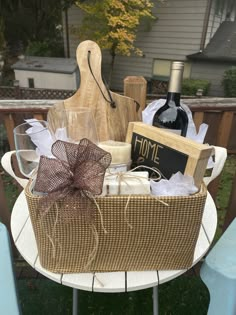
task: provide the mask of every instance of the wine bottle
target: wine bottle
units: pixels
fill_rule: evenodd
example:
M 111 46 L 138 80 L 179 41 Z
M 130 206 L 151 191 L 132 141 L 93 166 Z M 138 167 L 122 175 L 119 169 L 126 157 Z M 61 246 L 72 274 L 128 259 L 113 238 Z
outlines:
M 169 130 L 179 134 L 182 136 L 186 136 L 188 124 L 188 117 L 184 109 L 180 106 L 181 89 L 184 66 L 184 62 L 176 62 L 172 62 L 171 69 L 170 78 L 169 82 L 167 95 L 165 104 L 160 108 L 156 112 L 153 118 L 153 126 L 161 128 L 165 128 Z

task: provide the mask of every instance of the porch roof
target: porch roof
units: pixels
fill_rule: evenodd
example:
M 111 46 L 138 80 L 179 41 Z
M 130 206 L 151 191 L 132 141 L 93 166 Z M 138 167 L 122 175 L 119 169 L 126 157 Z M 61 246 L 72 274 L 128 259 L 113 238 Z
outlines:
M 224 21 L 220 26 L 205 49 L 201 52 L 200 52 L 186 56 L 190 59 L 195 60 L 220 61 L 231 62 L 236 62 L 236 21 L 232 22 L 233 21 Z
M 49 57 L 27 56 L 23 56 L 25 57 L 21 59 L 12 65 L 12 69 L 16 70 L 37 71 L 44 72 L 65 73 L 70 74 L 76 71 L 76 70 L 78 66 L 75 58 L 65 58 Z

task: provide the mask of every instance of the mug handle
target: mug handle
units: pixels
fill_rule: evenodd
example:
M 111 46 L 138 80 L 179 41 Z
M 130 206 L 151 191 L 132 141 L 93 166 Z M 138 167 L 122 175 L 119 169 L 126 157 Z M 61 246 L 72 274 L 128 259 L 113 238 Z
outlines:
M 203 180 L 206 186 L 216 178 L 221 172 L 224 166 L 227 156 L 227 152 L 226 148 L 221 147 L 217 146 L 213 146 L 213 154 L 215 158 L 214 164 L 211 175 L 212 176 L 206 177 L 205 176 Z
M 14 151 L 10 151 L 5 153 L 2 158 L 1 161 L 2 166 L 5 171 L 11 176 L 24 188 L 25 188 L 29 181 L 28 179 L 21 178 L 17 176 L 12 168 L 12 164 L 11 161 L 12 155 L 16 153 L 15 149 Z

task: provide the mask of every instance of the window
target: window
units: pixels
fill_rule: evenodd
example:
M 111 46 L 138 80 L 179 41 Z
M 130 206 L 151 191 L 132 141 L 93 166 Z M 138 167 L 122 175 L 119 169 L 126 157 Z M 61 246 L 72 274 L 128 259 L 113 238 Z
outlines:
M 153 75 L 156 79 L 164 81 L 168 81 L 170 74 L 170 69 L 172 61 L 168 60 L 159 59 L 155 59 L 154 61 L 153 68 Z M 184 71 L 183 78 L 190 78 L 191 68 L 191 63 L 189 62 L 184 62 Z
M 28 84 L 29 88 L 34 88 L 35 87 L 34 83 L 34 79 L 32 78 L 28 78 Z

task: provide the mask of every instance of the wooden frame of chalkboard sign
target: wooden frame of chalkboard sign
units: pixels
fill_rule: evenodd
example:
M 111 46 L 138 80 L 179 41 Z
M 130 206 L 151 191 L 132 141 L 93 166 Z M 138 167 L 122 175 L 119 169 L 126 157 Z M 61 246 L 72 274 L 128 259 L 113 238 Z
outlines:
M 185 174 L 192 176 L 197 187 L 200 188 L 205 172 L 207 166 L 208 160 L 212 153 L 212 147 L 208 145 L 198 143 L 192 140 L 153 126 L 147 125 L 141 122 L 130 122 L 127 130 L 126 141 L 127 142 L 132 144 L 131 154 L 131 158 L 133 162 L 133 166 L 142 165 L 146 165 L 153 168 L 159 169 L 166 178 L 169 179 L 171 175 L 179 171 Z

